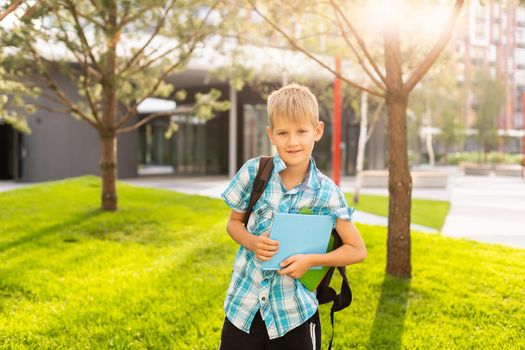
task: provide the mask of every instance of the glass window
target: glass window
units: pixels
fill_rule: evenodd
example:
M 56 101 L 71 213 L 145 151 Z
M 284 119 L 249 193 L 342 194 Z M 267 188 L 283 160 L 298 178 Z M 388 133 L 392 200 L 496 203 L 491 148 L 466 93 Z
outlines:
M 515 53 L 516 63 L 519 65 L 525 65 L 525 49 L 521 48 L 515 48 Z
M 518 23 L 519 22 L 525 22 L 525 8 L 523 7 L 518 7 L 517 10 L 516 15 Z
M 517 85 L 524 86 L 525 86 L 525 70 L 521 69 L 517 69 L 515 73 L 515 80 L 517 84 Z
M 493 40 L 498 41 L 496 40 L 500 40 L 499 39 L 500 34 L 499 27 L 498 25 L 494 25 L 492 26 Z
M 525 43 L 525 28 L 523 27 L 517 27 L 516 30 L 516 42 L 519 43 Z
M 271 155 L 272 153 L 271 144 L 266 133 L 267 121 L 267 113 L 265 104 L 249 105 L 245 104 L 243 109 L 244 113 L 244 126 L 243 137 L 244 141 L 243 146 L 243 161 L 247 161 L 247 160 L 260 155 Z

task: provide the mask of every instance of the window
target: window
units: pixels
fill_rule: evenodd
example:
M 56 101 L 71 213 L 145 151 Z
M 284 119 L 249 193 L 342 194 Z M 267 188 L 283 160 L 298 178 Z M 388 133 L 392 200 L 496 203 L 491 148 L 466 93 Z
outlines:
M 515 54 L 516 64 L 525 66 L 525 49 L 521 48 L 515 48 Z
M 523 43 L 521 44 L 525 44 L 525 27 L 517 27 L 516 30 L 516 41 L 518 44 Z
M 495 62 L 496 60 L 496 47 L 495 45 L 491 45 L 489 48 L 488 53 L 488 58 L 489 62 Z
M 518 7 L 516 12 L 516 16 L 517 22 L 525 23 L 525 8 L 523 7 Z
M 267 118 L 266 106 L 262 104 L 252 105 L 244 104 L 244 132 L 243 139 L 244 137 L 243 152 L 243 161 L 247 161 L 249 159 L 259 155 L 271 155 L 271 145 L 266 134 Z
M 499 26 L 496 24 L 492 26 L 492 39 L 497 42 L 500 38 L 500 35 Z
M 515 73 L 515 80 L 517 85 L 521 86 L 525 86 L 525 70 L 521 69 L 517 69 Z

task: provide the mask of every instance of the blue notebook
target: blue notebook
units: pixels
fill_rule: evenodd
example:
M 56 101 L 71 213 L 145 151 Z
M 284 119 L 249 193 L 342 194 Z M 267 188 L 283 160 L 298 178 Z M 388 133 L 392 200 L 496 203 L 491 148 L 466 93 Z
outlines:
M 275 213 L 272 221 L 269 238 L 279 242 L 279 248 L 277 253 L 268 261 L 262 263 L 262 270 L 279 270 L 283 268 L 279 265 L 284 259 L 296 254 L 319 254 L 326 253 L 330 237 L 333 224 L 333 220 L 331 216 L 327 215 L 311 215 L 299 214 Z M 321 269 L 321 267 L 314 267 L 310 269 Z

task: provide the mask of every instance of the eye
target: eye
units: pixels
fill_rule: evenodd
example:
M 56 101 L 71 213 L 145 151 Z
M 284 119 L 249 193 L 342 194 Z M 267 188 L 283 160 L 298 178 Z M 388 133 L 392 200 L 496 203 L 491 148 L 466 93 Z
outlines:
M 279 134 L 277 135 L 282 136 L 284 136 L 288 133 L 284 131 L 282 131 L 277 133 Z
M 300 132 L 298 133 L 303 134 L 308 133 L 308 130 L 304 129 L 302 129 L 298 131 Z

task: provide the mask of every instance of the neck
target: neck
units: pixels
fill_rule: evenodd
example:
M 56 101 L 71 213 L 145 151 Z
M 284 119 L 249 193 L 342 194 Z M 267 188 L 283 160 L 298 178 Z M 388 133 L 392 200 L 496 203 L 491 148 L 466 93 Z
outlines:
M 295 184 L 296 185 L 300 183 L 301 183 L 305 176 L 308 171 L 310 165 L 310 161 L 304 165 L 303 164 L 299 165 L 292 166 L 288 166 L 280 173 L 283 180 L 284 181 L 289 183 L 290 182 Z

